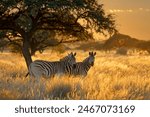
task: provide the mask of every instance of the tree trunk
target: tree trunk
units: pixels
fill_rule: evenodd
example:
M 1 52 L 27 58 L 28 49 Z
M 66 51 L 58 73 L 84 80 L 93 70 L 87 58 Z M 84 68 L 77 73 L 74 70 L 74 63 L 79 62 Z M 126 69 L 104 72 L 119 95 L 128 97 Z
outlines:
M 31 55 L 29 49 L 29 43 L 28 39 L 29 39 L 27 35 L 25 34 L 23 42 L 22 52 L 27 66 L 28 69 L 29 67 L 29 66 L 32 61 Z

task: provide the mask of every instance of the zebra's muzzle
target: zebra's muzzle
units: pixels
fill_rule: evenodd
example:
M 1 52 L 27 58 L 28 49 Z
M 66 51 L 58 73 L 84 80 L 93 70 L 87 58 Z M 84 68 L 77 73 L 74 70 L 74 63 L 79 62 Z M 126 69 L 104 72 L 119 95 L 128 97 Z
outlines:
M 94 62 L 91 62 L 91 66 L 94 66 Z

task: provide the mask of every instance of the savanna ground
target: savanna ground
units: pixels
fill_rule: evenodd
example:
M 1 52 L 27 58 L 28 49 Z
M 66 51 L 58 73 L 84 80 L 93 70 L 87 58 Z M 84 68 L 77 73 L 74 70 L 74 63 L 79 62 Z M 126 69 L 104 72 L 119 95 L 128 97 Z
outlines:
M 115 100 L 118 99 L 139 99 L 143 100 L 150 99 L 150 56 L 148 55 L 129 54 L 125 56 L 116 55 L 112 52 L 108 53 L 100 51 L 96 51 L 97 53 L 94 66 L 90 70 L 86 78 L 75 77 L 71 77 L 65 76 L 61 78 L 57 78 L 57 77 L 49 79 L 42 78 L 39 84 L 33 80 L 35 79 L 30 79 L 29 77 L 25 78 L 27 71 L 23 57 L 16 54 L 6 53 L 1 53 L 0 56 L 0 99 L 109 99 Z M 64 56 L 66 56 L 69 51 L 64 52 L 66 53 L 61 54 L 48 52 L 41 54 L 37 54 L 32 60 L 40 59 L 52 61 L 54 60 L 58 60 Z M 77 61 L 81 61 L 88 56 L 88 51 L 86 52 L 78 50 L 72 50 L 77 52 Z

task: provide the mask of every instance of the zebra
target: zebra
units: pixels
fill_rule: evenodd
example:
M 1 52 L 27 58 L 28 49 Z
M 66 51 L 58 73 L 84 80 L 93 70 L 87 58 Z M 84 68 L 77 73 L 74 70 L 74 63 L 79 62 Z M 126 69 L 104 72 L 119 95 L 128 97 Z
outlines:
M 50 61 L 38 60 L 36 60 L 29 65 L 29 73 L 30 77 L 29 82 L 29 87 L 34 87 L 32 88 L 31 89 L 32 93 L 35 99 L 39 99 L 44 95 L 45 91 L 45 82 L 41 82 L 41 77 L 50 78 L 54 77 L 55 75 L 60 76 L 64 75 L 70 71 L 69 69 L 74 67 L 76 63 L 76 57 L 75 59 L 76 53 L 71 53 L 66 56 L 59 61 L 53 61 L 55 62 Z M 36 89 L 39 88 L 38 90 Z
M 72 68 L 71 75 L 75 76 L 79 76 L 78 75 L 83 77 L 87 76 L 87 74 L 89 70 L 91 67 L 92 66 L 94 66 L 94 64 L 96 52 L 92 53 L 94 52 L 89 52 L 89 56 L 82 61 L 83 62 L 78 62 L 77 61 L 76 66 L 73 70 Z
M 69 55 L 63 58 L 59 60 L 61 61 L 55 61 L 53 62 L 41 60 L 36 60 L 29 65 L 29 73 L 31 76 L 32 77 L 39 78 L 43 76 L 45 77 L 49 77 L 50 78 L 55 76 L 56 75 L 60 76 L 66 74 L 64 73 L 68 73 L 72 70 L 69 70 L 74 67 L 76 64 L 76 57 L 75 59 L 76 53 L 74 53 L 70 52 L 72 53 L 68 54 Z

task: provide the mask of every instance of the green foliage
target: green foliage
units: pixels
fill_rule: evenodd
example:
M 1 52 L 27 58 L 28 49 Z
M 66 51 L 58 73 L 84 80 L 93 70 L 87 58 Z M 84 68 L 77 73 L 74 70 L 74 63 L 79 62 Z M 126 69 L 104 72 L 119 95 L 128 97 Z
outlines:
M 0 36 L 1 38 L 5 36 L 6 34 L 6 32 L 2 31 L 0 31 Z
M 30 18 L 28 16 L 24 15 L 20 15 L 18 18 L 18 20 L 17 18 L 15 23 L 25 31 L 28 32 L 30 31 L 32 27 L 31 22 L 32 22 Z
M 9 7 L 14 5 L 18 2 L 15 0 L 1 0 L 1 4 L 6 7 Z

